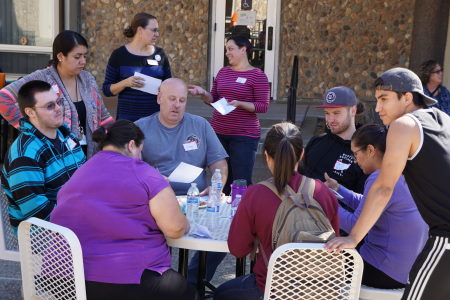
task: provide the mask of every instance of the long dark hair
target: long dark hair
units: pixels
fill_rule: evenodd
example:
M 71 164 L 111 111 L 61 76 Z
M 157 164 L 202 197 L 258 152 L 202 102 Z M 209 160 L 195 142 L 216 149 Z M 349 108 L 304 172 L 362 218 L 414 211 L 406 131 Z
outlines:
M 58 53 L 62 53 L 65 56 L 74 49 L 77 45 L 82 45 L 88 48 L 88 44 L 85 38 L 80 34 L 74 31 L 68 30 L 64 30 L 58 34 L 55 38 L 53 42 L 52 53 L 53 51 L 53 56 L 49 63 L 55 67 L 57 66 L 59 62 L 57 56 Z
M 424 62 L 423 62 L 420 67 L 419 78 L 420 78 L 423 85 L 424 85 L 428 84 L 430 77 L 434 69 L 437 65 L 441 65 L 435 60 L 428 60 Z
M 138 27 L 140 27 L 144 28 L 148 25 L 149 21 L 153 19 L 157 19 L 156 17 L 150 14 L 146 13 L 137 13 L 133 18 L 131 22 L 131 25 L 124 29 L 123 33 L 126 37 L 130 38 L 134 37 L 137 31 Z
M 386 140 L 387 134 L 386 130 L 384 126 L 372 123 L 374 124 L 367 124 L 357 129 L 354 133 L 352 137 L 352 141 L 354 145 L 362 150 L 366 150 L 366 149 L 370 144 L 384 155 L 386 148 Z
M 281 194 L 285 188 L 295 171 L 295 165 L 300 159 L 303 149 L 303 143 L 300 129 L 292 123 L 284 122 L 273 125 L 267 134 L 264 143 L 263 148 L 274 161 L 273 179 L 278 192 Z
M 144 135 L 140 128 L 130 121 L 125 119 L 121 119 L 116 121 L 107 127 L 101 127 L 94 131 L 92 136 L 92 140 L 99 144 L 100 149 L 102 149 L 106 146 L 111 145 L 121 149 L 132 140 L 135 142 L 136 146 L 140 146 L 144 139 Z

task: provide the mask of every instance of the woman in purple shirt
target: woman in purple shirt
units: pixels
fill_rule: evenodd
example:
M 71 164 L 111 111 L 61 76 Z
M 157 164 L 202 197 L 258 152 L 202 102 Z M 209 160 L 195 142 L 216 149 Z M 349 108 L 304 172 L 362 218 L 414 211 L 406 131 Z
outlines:
M 93 139 L 102 150 L 95 155 L 74 174 L 58 193 L 57 206 L 50 217 L 52 222 L 69 228 L 75 232 L 82 245 L 87 295 L 88 299 L 194 299 L 196 292 L 181 275 L 171 269 L 171 257 L 165 237 L 177 238 L 185 234 L 189 228 L 187 220 L 181 212 L 174 193 L 167 182 L 156 170 L 140 159 L 144 136 L 142 132 L 133 122 L 123 119 L 117 121 L 107 129 L 100 128 L 94 132 Z
M 364 262 L 364 269 L 362 283 L 371 287 L 391 289 L 404 287 L 407 282 L 409 272 L 417 256 L 422 249 L 427 238 L 428 228 L 419 213 L 403 176 L 401 176 L 395 186 L 391 199 L 379 219 L 369 232 L 359 250 Z M 344 198 L 339 200 L 355 212 L 350 212 L 339 205 L 340 228 L 346 232 L 350 232 L 357 220 L 364 205 L 367 194 L 379 173 L 386 147 L 386 130 L 381 126 L 374 124 L 368 124 L 356 130 L 351 141 L 351 148 L 357 163 L 365 174 L 370 174 L 366 181 L 363 196 L 347 189 L 325 174 L 326 184 L 332 189 L 336 191 Z

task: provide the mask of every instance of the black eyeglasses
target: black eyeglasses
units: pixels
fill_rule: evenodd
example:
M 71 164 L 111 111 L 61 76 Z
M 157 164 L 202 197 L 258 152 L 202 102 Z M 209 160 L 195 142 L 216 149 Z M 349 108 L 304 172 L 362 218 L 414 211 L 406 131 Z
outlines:
M 352 152 L 353 156 L 352 154 L 354 160 L 356 161 L 357 157 L 357 153 L 363 150 L 363 148 L 360 148 L 360 149 L 354 152 Z
M 146 29 L 151 31 L 155 33 L 159 33 L 159 28 L 146 28 Z
M 44 108 L 48 110 L 48 111 L 52 111 L 55 110 L 56 106 L 57 105 L 61 107 L 63 104 L 63 99 L 61 98 L 59 98 L 55 101 L 50 102 L 43 106 L 36 106 L 33 108 Z
M 445 70 L 442 68 L 440 69 L 435 71 L 429 72 L 433 74 L 440 73 L 441 73 Z

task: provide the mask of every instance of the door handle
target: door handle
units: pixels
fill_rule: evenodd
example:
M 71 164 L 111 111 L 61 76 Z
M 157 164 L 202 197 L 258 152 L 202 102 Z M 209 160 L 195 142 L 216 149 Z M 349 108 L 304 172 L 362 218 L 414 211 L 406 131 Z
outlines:
M 268 29 L 268 37 L 267 50 L 270 51 L 273 49 L 273 26 L 269 26 Z

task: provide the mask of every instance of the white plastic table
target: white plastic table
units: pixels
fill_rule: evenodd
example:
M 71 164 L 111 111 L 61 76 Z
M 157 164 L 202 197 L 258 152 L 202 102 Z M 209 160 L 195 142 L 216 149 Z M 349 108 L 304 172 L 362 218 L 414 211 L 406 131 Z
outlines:
M 183 276 L 187 277 L 188 259 L 188 250 L 195 250 L 199 251 L 199 271 L 197 283 L 198 290 L 203 298 L 205 290 L 205 285 L 210 285 L 205 281 L 206 273 L 206 252 L 222 252 L 229 253 L 227 242 L 229 228 L 231 223 L 230 214 L 230 204 L 221 204 L 220 213 L 211 213 L 206 211 L 206 209 L 199 209 L 199 217 L 196 223 L 208 227 L 213 239 L 192 237 L 187 234 L 180 238 L 176 239 L 166 238 L 167 244 L 171 247 L 179 248 L 179 271 Z M 236 260 L 236 276 L 244 275 L 245 258 L 241 258 Z M 211 217 L 210 213 L 216 215 L 215 217 Z M 189 220 L 192 225 L 192 220 Z

